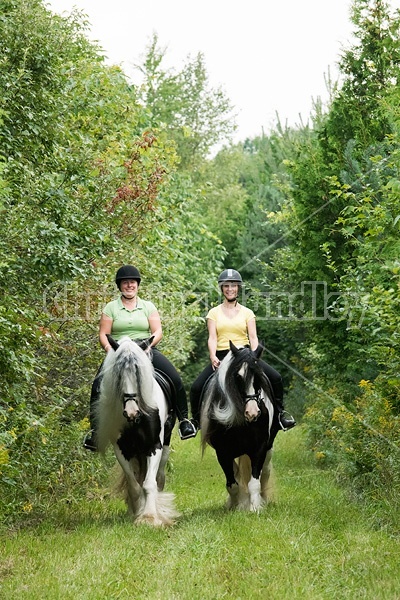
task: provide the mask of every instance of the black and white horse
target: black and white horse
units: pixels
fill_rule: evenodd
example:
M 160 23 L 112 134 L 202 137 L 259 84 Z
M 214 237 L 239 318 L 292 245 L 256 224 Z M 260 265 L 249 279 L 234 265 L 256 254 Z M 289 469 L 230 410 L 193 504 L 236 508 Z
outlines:
M 207 444 L 213 447 L 226 478 L 226 486 L 229 494 L 227 506 L 231 509 L 236 508 L 258 512 L 269 498 L 272 487 L 272 448 L 275 437 L 279 429 L 278 416 L 274 403 L 271 385 L 258 362 L 263 350 L 260 345 L 255 352 L 248 348 L 237 348 L 230 341 L 230 350 L 206 385 L 203 397 L 201 413 L 201 428 L 203 453 Z
M 103 374 L 99 401 L 97 406 L 98 444 L 99 451 L 104 453 L 108 445 L 112 444 L 117 459 L 123 471 L 121 485 L 125 490 L 128 509 L 137 522 L 143 522 L 156 526 L 170 525 L 178 515 L 174 506 L 174 494 L 163 492 L 165 480 L 165 468 L 170 452 L 169 444 L 176 416 L 169 410 L 163 380 L 157 379 L 151 362 L 150 351 L 151 338 L 139 344 L 126 337 L 121 338 L 118 343 L 109 336 L 109 341 L 114 351 L 109 350 L 103 365 Z

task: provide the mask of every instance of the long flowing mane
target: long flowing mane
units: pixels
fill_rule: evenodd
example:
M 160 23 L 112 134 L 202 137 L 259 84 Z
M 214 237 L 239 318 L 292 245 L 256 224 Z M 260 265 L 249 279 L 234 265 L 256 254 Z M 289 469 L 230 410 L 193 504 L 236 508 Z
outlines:
M 110 443 L 122 470 L 120 489 L 125 491 L 126 502 L 130 513 L 138 523 L 143 522 L 156 526 L 163 526 L 172 524 L 178 515 L 174 505 L 174 495 L 163 490 L 165 481 L 165 470 L 170 450 L 170 441 L 176 415 L 169 407 L 166 395 L 157 381 L 149 353 L 152 338 L 137 343 L 128 337 L 123 337 L 117 342 L 108 336 L 112 349 L 108 353 L 103 364 L 99 400 L 96 407 L 97 437 L 97 445 L 100 452 L 104 454 Z
M 205 395 L 205 403 L 207 404 L 209 416 L 227 427 L 244 424 L 245 420 L 243 412 L 243 397 L 252 379 L 255 393 L 263 391 L 263 398 L 273 398 L 273 392 L 269 381 L 258 363 L 257 359 L 252 351 L 247 347 L 239 349 L 235 355 L 231 350 L 224 359 L 211 381 Z
M 120 348 L 115 352 L 109 352 L 106 357 L 103 367 L 104 375 L 102 384 L 105 396 L 117 399 L 123 395 L 123 389 L 126 383 L 126 377 L 130 380 L 131 385 L 135 386 L 138 397 L 138 403 L 141 410 L 144 414 L 148 414 L 151 409 L 157 409 L 157 404 L 153 393 L 154 379 L 154 370 L 151 361 L 144 351 L 133 341 L 129 337 L 125 336 L 118 343 Z
M 225 475 L 228 494 L 227 506 L 231 509 L 237 508 L 258 512 L 271 495 L 272 448 L 279 426 L 272 387 L 259 362 L 263 349 L 260 345 L 254 352 L 249 348 L 237 348 L 230 341 L 230 351 L 222 361 L 219 368 L 206 385 L 201 411 L 201 432 L 203 453 L 208 444 L 214 449 L 220 465 Z

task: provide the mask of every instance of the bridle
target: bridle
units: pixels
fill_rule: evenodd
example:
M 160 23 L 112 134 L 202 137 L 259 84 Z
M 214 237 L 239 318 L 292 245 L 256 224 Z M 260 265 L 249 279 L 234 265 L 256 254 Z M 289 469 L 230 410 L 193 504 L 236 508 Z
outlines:
M 135 401 L 136 403 L 136 398 L 138 397 L 138 393 L 124 393 L 123 398 L 123 403 L 124 413 L 123 411 L 124 416 L 126 416 L 125 412 L 126 404 L 130 401 Z M 134 420 L 135 423 L 139 423 L 141 419 L 141 412 L 138 408 L 138 412 Z
M 132 401 L 130 400 L 135 401 L 135 400 L 138 395 L 139 394 L 133 393 L 124 393 L 123 398 L 123 405 L 125 409 L 127 402 Z
M 256 394 L 246 395 L 243 400 L 245 405 L 249 402 L 253 400 L 257 402 L 258 407 L 260 407 L 261 401 L 261 393 L 259 390 Z

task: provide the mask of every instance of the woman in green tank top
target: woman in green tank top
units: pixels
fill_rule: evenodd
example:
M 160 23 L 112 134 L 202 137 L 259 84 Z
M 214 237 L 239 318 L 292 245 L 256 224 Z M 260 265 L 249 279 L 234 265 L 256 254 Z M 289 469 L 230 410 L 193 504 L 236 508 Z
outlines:
M 166 374 L 175 387 L 174 406 L 179 422 L 179 432 L 181 439 L 187 439 L 196 435 L 197 431 L 194 425 L 188 418 L 188 407 L 185 389 L 179 374 L 172 364 L 156 347 L 162 337 L 162 328 L 160 316 L 155 306 L 151 301 L 143 300 L 137 295 L 141 279 L 139 270 L 131 265 L 124 265 L 117 271 L 115 282 L 121 293 L 117 299 L 110 302 L 104 308 L 100 319 L 99 332 L 99 342 L 106 353 L 112 349 L 107 338 L 107 333 L 117 341 L 125 335 L 136 341 L 146 339 L 152 336 L 152 360 L 154 368 Z M 85 438 L 84 447 L 89 450 L 97 451 L 96 432 L 95 405 L 99 398 L 102 375 L 102 365 L 93 382 L 90 401 L 90 416 L 91 430 Z

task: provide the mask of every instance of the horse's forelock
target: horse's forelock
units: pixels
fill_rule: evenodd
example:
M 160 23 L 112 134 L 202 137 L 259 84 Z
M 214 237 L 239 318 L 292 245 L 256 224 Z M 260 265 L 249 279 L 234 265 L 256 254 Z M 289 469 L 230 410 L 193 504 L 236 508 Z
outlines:
M 266 379 L 262 369 L 259 364 L 257 359 L 249 348 L 241 348 L 233 357 L 227 369 L 225 377 L 225 389 L 227 394 L 235 404 L 239 410 L 242 410 L 243 394 L 249 387 L 252 382 L 254 387 L 257 391 L 265 385 Z
M 137 393 L 138 394 L 137 401 L 140 409 L 146 414 L 150 408 L 154 408 L 155 404 L 153 397 L 154 370 L 151 362 L 149 358 L 139 346 L 129 338 L 120 341 L 120 346 L 115 355 L 113 370 L 114 383 L 118 396 L 122 396 L 126 390 L 125 389 L 126 377 L 131 377 L 136 381 Z
M 258 361 L 258 357 L 248 348 L 241 348 L 235 353 L 229 352 L 223 360 L 219 368 L 216 372 L 216 377 L 208 387 L 206 395 L 209 404 L 213 405 L 214 418 L 228 426 L 242 422 L 244 418 L 243 403 L 244 396 L 248 391 L 252 385 L 256 393 L 262 389 L 266 397 L 271 398 L 271 388 L 269 382 Z

